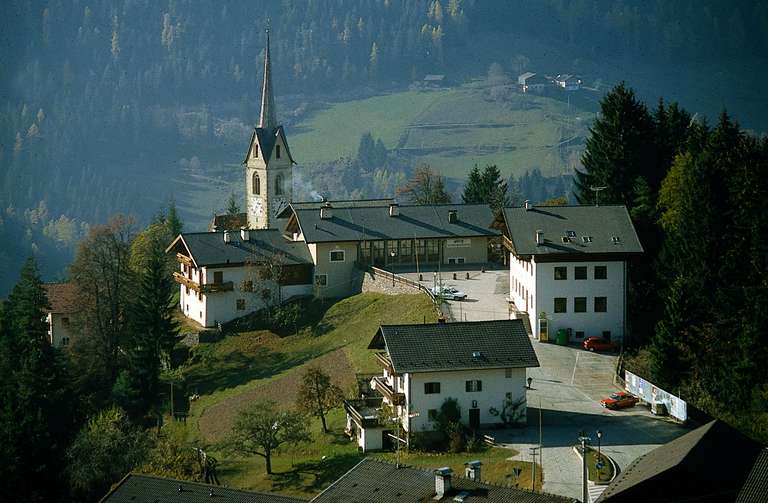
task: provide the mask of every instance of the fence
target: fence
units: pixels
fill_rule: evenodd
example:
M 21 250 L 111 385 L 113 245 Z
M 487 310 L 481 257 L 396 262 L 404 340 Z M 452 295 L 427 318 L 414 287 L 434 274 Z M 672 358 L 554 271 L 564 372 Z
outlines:
M 652 404 L 664 404 L 670 416 L 682 422 L 686 422 L 688 418 L 687 403 L 680 398 L 656 386 L 652 383 L 636 375 L 629 371 L 625 370 L 624 385 L 625 389 L 645 402 Z

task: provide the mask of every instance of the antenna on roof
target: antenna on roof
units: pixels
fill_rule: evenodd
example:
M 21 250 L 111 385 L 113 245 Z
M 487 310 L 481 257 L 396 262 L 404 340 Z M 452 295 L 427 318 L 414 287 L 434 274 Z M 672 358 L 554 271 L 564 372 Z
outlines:
M 599 192 L 603 190 L 607 189 L 607 186 L 600 186 L 598 187 L 594 186 L 590 186 L 590 190 L 594 192 L 595 194 L 595 206 L 599 206 Z

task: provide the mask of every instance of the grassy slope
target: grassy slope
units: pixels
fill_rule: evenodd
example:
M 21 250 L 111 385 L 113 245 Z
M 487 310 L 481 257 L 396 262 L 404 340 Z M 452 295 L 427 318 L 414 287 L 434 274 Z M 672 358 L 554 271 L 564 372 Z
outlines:
M 335 104 L 313 115 L 299 126 L 299 132 L 291 135 L 291 146 L 303 163 L 327 161 L 355 154 L 360 136 L 365 130 L 382 139 L 388 149 L 396 149 L 415 163 L 428 162 L 450 177 L 463 179 L 474 164 L 496 163 L 504 173 L 520 174 L 526 169 L 537 166 L 546 174 L 562 171 L 563 162 L 558 144 L 566 138 L 582 137 L 593 114 L 582 110 L 592 108 L 586 100 L 578 100 L 581 106 L 563 101 L 562 93 L 553 98 L 510 93 L 504 100 L 490 100 L 487 88 L 479 84 L 469 84 L 453 89 L 411 91 Z M 573 145 L 578 148 L 582 140 L 578 138 Z
M 191 439 L 197 444 L 211 446 L 215 456 L 220 460 L 220 477 L 223 483 L 237 487 L 259 490 L 273 490 L 306 497 L 316 493 L 349 468 L 360 459 L 355 445 L 343 436 L 345 416 L 339 408 L 332 413 L 328 422 L 334 433 L 325 435 L 320 432 L 319 420 L 311 420 L 314 442 L 284 450 L 273 459 L 274 475 L 268 478 L 263 474 L 264 464 L 262 458 L 234 459 L 215 450 L 215 443 L 223 438 L 229 430 L 238 411 L 256 398 L 269 398 L 291 407 L 295 396 L 296 383 L 302 368 L 311 364 L 319 364 L 344 388 L 349 388 L 354 381 L 354 373 L 379 372 L 367 346 L 380 323 L 434 322 L 436 318 L 431 302 L 423 295 L 399 296 L 395 297 L 378 294 L 362 294 L 334 303 L 318 322 L 299 330 L 298 334 L 282 338 L 268 331 L 247 332 L 227 337 L 218 343 L 204 344 L 197 348 L 195 362 L 185 370 L 190 393 L 198 393 L 202 396 L 191 405 L 188 428 Z

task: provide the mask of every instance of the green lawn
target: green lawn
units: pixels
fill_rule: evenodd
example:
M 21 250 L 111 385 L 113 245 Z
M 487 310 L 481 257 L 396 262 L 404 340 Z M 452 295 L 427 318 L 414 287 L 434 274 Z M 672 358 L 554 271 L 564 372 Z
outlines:
M 379 324 L 436 322 L 436 314 L 431 301 L 423 294 L 392 296 L 377 294 L 361 294 L 323 306 L 315 306 L 314 322 L 305 325 L 294 335 L 282 337 L 265 330 L 232 334 L 217 342 L 199 345 L 193 352 L 192 360 L 183 370 L 188 394 L 199 394 L 200 398 L 191 403 L 187 425 L 188 439 L 196 445 L 207 447 L 220 462 L 220 478 L 226 485 L 257 490 L 273 490 L 309 498 L 360 460 L 355 444 L 343 436 L 345 416 L 341 409 L 335 410 L 328 419 L 332 434 L 322 434 L 318 420 L 312 419 L 313 440 L 310 444 L 287 447 L 273 458 L 273 476 L 265 477 L 263 458 L 235 459 L 215 450 L 215 446 L 230 430 L 237 413 L 254 400 L 264 398 L 275 400 L 282 406 L 293 407 L 300 371 L 308 365 L 320 365 L 344 391 L 352 388 L 356 373 L 372 373 L 381 371 L 367 347 Z
M 329 105 L 298 125 L 298 131 L 290 137 L 292 148 L 304 163 L 328 161 L 356 154 L 361 133 L 370 131 L 376 139 L 380 137 L 388 149 L 394 149 L 413 163 L 427 162 L 449 177 L 464 179 L 473 165 L 497 164 L 504 174 L 519 174 L 533 167 L 540 167 L 545 174 L 560 173 L 572 154 L 581 150 L 588 125 L 595 115 L 574 103 L 568 103 L 560 93 L 549 98 L 510 92 L 500 99 L 492 99 L 486 86 L 470 84 L 450 89 L 403 92 Z

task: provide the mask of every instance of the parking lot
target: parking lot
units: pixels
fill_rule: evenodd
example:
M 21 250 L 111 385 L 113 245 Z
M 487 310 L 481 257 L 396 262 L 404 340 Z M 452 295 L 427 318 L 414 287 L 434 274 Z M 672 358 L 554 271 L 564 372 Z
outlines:
M 532 341 L 542 367 L 529 369 L 529 376 L 533 378 L 532 388 L 528 393 L 528 428 L 489 431 L 499 444 L 520 452 L 515 458 L 531 462 L 530 447 L 539 446 L 539 418 L 541 422 L 543 453 L 540 461 L 544 474 L 544 491 L 576 498 L 581 498 L 581 463 L 572 448 L 582 430 L 592 438 L 592 445 L 597 446 L 596 430 L 602 431 L 601 449 L 623 469 L 637 457 L 685 433 L 687 429 L 666 419 L 652 416 L 647 407 L 641 406 L 618 411 L 606 410 L 598 401 L 618 389 L 611 383 L 616 356 L 592 353 L 576 348 Z

